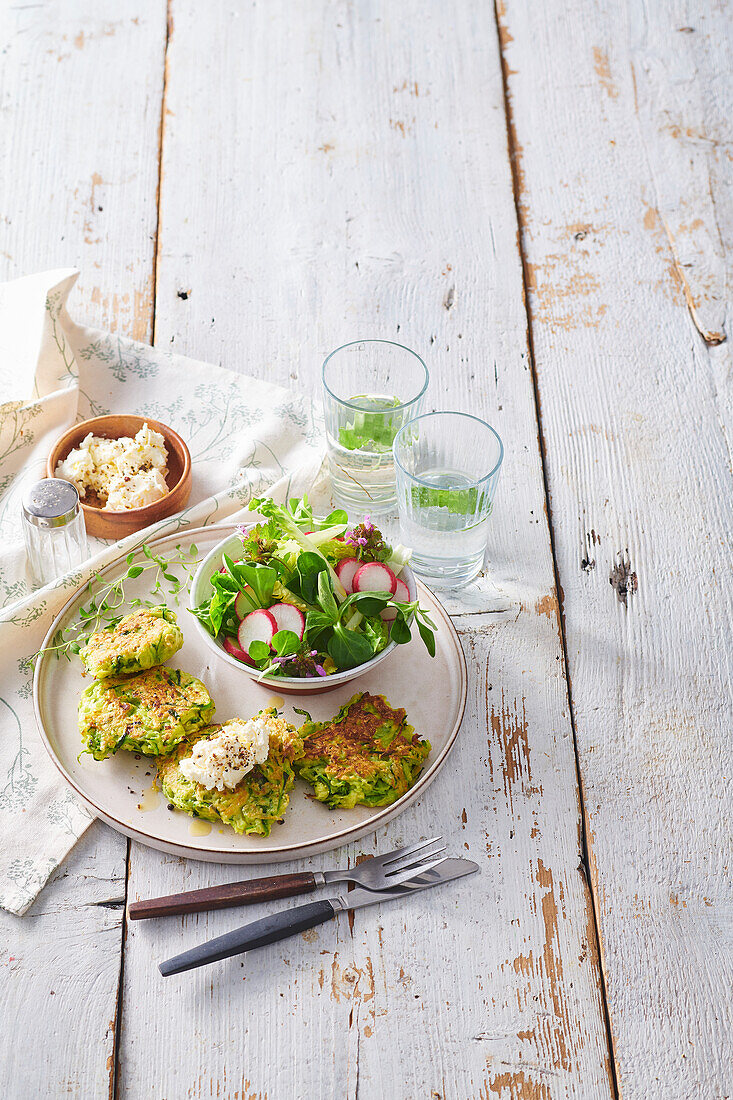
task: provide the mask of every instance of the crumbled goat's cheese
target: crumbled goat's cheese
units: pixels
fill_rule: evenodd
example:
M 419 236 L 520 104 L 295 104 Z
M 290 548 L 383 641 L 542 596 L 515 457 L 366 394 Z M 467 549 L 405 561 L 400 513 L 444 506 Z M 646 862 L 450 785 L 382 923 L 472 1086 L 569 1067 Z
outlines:
M 75 485 L 82 500 L 90 490 L 103 502 L 105 509 L 119 511 L 142 507 L 163 498 L 168 492 L 165 476 L 167 472 L 167 453 L 163 436 L 150 428 L 146 423 L 135 436 L 110 439 L 95 436 L 91 433 L 57 465 L 55 476 L 71 482 Z

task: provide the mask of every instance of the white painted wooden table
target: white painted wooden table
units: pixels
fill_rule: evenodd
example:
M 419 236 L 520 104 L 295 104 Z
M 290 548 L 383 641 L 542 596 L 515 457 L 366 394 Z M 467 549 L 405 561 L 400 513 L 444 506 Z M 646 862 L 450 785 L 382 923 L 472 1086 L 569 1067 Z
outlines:
M 72 1097 L 432 1100 L 595 1098 L 720 1100 L 731 1095 L 730 693 L 731 365 L 727 338 L 732 237 L 730 15 L 723 0 L 548 0 L 544 3 L 416 0 L 168 0 L 71 0 L 32 4 L 2 0 L 1 132 L 5 158 L 0 229 L 3 278 L 74 263 L 83 271 L 72 310 L 90 322 L 303 389 L 313 389 L 324 352 L 360 334 L 396 338 L 424 354 L 431 371 L 430 405 L 471 410 L 494 423 L 507 444 L 485 578 L 450 604 L 470 665 L 469 709 L 451 761 L 420 803 L 374 837 L 339 853 L 343 861 L 440 830 L 482 867 L 466 884 L 344 920 L 226 966 L 163 982 L 153 960 L 232 926 L 231 912 L 127 926 L 122 900 L 234 878 L 242 872 L 165 857 L 95 825 L 23 919 L 1 914 L 0 1079 L 5 1098 Z

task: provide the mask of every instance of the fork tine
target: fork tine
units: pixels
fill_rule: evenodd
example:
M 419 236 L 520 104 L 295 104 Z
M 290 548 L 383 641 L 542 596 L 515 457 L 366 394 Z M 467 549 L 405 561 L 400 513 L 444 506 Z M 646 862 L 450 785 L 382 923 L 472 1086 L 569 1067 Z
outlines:
M 447 846 L 443 843 L 437 846 L 433 845 L 428 849 L 410 856 L 404 857 L 395 863 L 390 865 L 384 872 L 385 878 L 392 879 L 393 875 L 409 868 L 413 868 L 445 851 Z
M 419 865 L 394 876 L 389 876 L 389 887 L 397 886 L 415 878 L 420 875 L 443 863 L 445 858 L 441 855 L 436 859 L 423 865 Z
M 384 867 L 391 863 L 395 859 L 413 854 L 431 844 L 442 841 L 442 836 L 437 836 L 428 840 L 422 841 L 409 847 L 403 847 L 394 850 L 381 856 L 375 857 L 373 862 Z
M 445 853 L 446 847 L 444 843 L 438 848 L 432 848 L 424 854 L 422 853 L 418 856 L 408 856 L 397 865 L 384 872 L 384 880 L 391 882 L 398 872 L 409 870 L 410 875 L 415 875 L 415 869 L 428 860 Z

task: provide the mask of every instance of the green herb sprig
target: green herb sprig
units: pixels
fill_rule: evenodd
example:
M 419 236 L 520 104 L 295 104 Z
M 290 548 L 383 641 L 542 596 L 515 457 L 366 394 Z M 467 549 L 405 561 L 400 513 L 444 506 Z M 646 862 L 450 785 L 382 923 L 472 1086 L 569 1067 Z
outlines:
M 114 581 L 105 581 L 100 573 L 95 573 L 86 584 L 88 601 L 79 607 L 77 620 L 67 627 L 56 632 L 51 645 L 40 650 L 32 657 L 33 662 L 43 654 L 55 652 L 58 658 L 65 657 L 71 661 L 71 654 L 78 654 L 87 643 L 92 634 L 101 630 L 112 630 L 125 615 L 141 607 L 153 607 L 171 601 L 177 606 L 181 592 L 188 592 L 199 560 L 197 547 L 193 543 L 187 550 L 178 543 L 174 553 L 167 556 L 155 554 L 147 544 L 142 544 L 139 549 L 147 560 L 141 564 L 134 564 L 138 551 L 129 553 L 126 559 L 127 571 Z M 138 578 L 146 572 L 152 572 L 151 599 L 128 598 L 125 589 L 126 582 Z M 182 575 L 176 575 L 175 570 L 179 570 Z

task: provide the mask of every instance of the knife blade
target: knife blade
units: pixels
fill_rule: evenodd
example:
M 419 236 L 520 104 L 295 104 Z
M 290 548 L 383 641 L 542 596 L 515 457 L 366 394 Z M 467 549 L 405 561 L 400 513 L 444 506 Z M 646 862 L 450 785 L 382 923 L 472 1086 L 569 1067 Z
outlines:
M 404 898 L 413 893 L 451 881 L 479 871 L 478 865 L 472 861 L 460 858 L 446 858 L 440 864 L 406 884 L 383 891 L 370 891 L 359 887 L 332 898 L 288 909 L 245 925 L 233 931 L 210 940 L 159 964 L 160 973 L 165 976 L 189 970 L 273 943 L 333 919 L 337 913 L 371 904 Z

